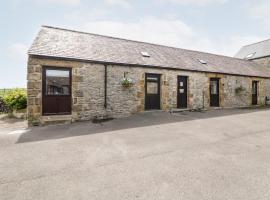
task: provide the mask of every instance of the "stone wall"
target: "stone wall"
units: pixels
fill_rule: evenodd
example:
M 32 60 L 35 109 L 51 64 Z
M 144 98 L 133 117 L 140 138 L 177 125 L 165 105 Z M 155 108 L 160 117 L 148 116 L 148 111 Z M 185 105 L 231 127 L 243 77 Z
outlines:
M 92 118 L 95 116 L 99 116 L 104 115 L 104 81 L 104 66 L 100 65 L 79 62 L 69 61 L 63 61 L 48 59 L 40 59 L 29 57 L 28 62 L 27 88 L 28 98 L 28 117 L 30 122 L 34 120 L 40 120 L 42 115 L 42 66 L 68 67 L 72 68 L 72 121 L 81 120 L 87 120 Z
M 268 57 L 260 58 L 252 60 L 253 61 L 258 63 L 269 68 L 270 70 L 270 56 Z
M 86 63 L 71 61 L 61 61 L 46 59 L 40 59 L 29 57 L 28 64 L 28 115 L 30 120 L 40 120 L 42 117 L 42 66 L 72 67 L 72 121 L 83 120 L 88 120 L 97 117 L 107 116 L 116 118 L 128 116 L 133 113 L 144 111 L 145 93 L 145 73 L 154 73 L 161 74 L 161 106 L 162 110 L 167 110 L 177 107 L 177 75 L 188 76 L 188 108 L 192 109 L 205 108 L 209 108 L 210 99 L 209 96 L 209 86 L 211 77 L 215 77 L 220 78 L 220 107 L 238 107 L 251 105 L 251 84 L 253 79 L 259 81 L 259 104 L 263 105 L 265 102 L 265 96 L 270 96 L 270 79 L 257 78 L 216 74 L 210 73 L 192 72 L 177 70 L 170 70 L 150 68 L 134 67 L 111 65 L 107 65 L 107 108 L 104 107 L 104 78 L 105 66 L 101 64 Z M 122 87 L 121 80 L 125 76 L 134 80 L 135 84 L 129 88 Z M 241 86 L 245 89 L 236 95 L 235 89 Z
M 265 97 L 270 95 L 270 79 L 251 77 L 236 76 L 219 74 L 194 72 L 155 69 L 149 68 L 117 66 L 108 66 L 108 107 L 111 113 L 118 114 L 121 116 L 144 110 L 145 90 L 145 73 L 154 73 L 161 74 L 161 106 L 162 110 L 167 110 L 177 107 L 177 76 L 188 76 L 188 108 L 192 109 L 205 108 L 209 108 L 210 100 L 209 88 L 210 82 L 210 78 L 220 78 L 220 107 L 239 107 L 250 106 L 252 102 L 252 80 L 259 81 L 259 93 L 258 102 L 261 106 L 265 104 Z M 135 81 L 135 85 L 129 89 L 124 89 L 121 85 L 120 81 L 124 76 L 124 74 Z M 240 92 L 236 92 L 239 87 L 243 88 Z
M 205 92 L 205 106 L 208 104 L 209 100 L 206 94 L 208 90 L 208 78 L 207 74 L 203 73 L 181 71 L 167 70 L 148 68 L 135 67 L 117 66 L 108 66 L 108 111 L 113 114 L 119 116 L 126 116 L 139 111 L 143 111 L 145 106 L 145 73 L 154 73 L 161 74 L 161 110 L 167 110 L 177 107 L 177 75 L 189 76 L 188 83 L 188 108 L 203 108 L 203 96 L 202 85 Z M 122 87 L 120 79 L 124 78 L 124 74 L 126 74 L 126 77 L 130 78 L 135 81 L 135 85 L 128 89 Z

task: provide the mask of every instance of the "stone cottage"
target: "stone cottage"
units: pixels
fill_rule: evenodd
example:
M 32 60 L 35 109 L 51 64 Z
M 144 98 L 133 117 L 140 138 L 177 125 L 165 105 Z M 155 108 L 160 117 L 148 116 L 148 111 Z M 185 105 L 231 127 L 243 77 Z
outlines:
M 28 68 L 28 111 L 29 121 L 36 121 L 43 123 L 57 120 L 70 121 L 87 120 L 95 118 L 110 117 L 116 118 L 147 110 L 196 109 L 215 107 L 238 107 L 256 105 L 264 105 L 266 97 L 270 95 L 270 70 L 265 66 L 249 60 L 229 57 L 171 47 L 99 35 L 47 26 L 43 26 L 34 41 L 29 51 Z
M 256 62 L 269 68 L 270 70 L 270 39 L 263 41 L 248 45 L 245 46 L 241 48 L 239 52 L 237 53 L 235 57 L 237 58 L 244 59 Z

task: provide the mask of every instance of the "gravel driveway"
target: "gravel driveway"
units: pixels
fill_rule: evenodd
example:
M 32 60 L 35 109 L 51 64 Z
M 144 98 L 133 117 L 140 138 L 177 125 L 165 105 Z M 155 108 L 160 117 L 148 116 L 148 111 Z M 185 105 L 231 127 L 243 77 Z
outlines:
M 21 124 L 16 127 L 11 123 L 0 121 L 0 200 L 12 199 L 39 200 L 59 199 L 67 200 L 82 199 L 113 200 L 124 199 L 165 200 L 172 199 L 195 200 L 270 200 L 270 109 L 235 109 L 233 110 L 217 110 L 206 112 L 185 112 L 172 114 L 164 112 L 145 112 L 128 118 L 114 120 L 98 124 L 86 122 L 71 124 L 27 129 L 25 122 L 15 122 Z

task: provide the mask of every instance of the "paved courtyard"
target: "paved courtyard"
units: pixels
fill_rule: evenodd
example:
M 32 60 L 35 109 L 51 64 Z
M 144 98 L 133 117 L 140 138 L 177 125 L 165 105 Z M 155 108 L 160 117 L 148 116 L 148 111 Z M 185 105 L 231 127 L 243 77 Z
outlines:
M 159 200 L 179 199 L 192 200 L 270 200 L 270 109 L 234 109 L 232 110 L 217 110 L 205 112 L 185 112 L 172 114 L 164 112 L 148 112 L 135 115 L 129 118 L 114 120 L 102 123 L 81 122 L 68 125 L 60 125 L 27 129 L 25 122 L 13 120 L 0 120 L 0 200 L 12 199 L 39 200 L 59 199 L 68 200 L 81 199 L 90 200 L 124 200 L 128 199 Z

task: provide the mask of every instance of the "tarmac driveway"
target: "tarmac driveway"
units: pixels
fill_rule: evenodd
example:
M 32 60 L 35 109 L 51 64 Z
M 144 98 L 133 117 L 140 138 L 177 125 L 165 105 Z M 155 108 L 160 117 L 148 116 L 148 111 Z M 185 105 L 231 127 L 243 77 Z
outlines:
M 270 200 L 270 109 L 240 109 L 238 110 L 216 110 L 203 113 L 199 112 L 187 112 L 172 114 L 164 112 L 148 112 L 135 115 L 129 118 L 114 120 L 98 124 L 87 122 L 71 124 L 27 129 L 24 122 L 13 128 L 11 123 L 0 122 L 0 200 L 11 199 L 39 200 L 60 199 L 66 200 L 73 199 L 124 200 L 128 199 L 161 200 L 176 199 L 191 200 L 257 200 Z

